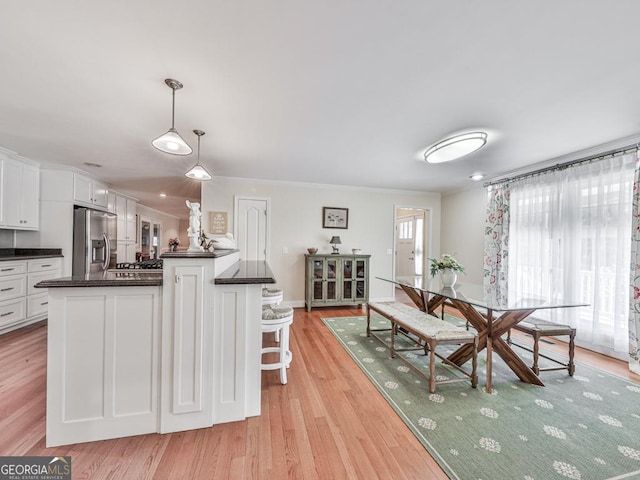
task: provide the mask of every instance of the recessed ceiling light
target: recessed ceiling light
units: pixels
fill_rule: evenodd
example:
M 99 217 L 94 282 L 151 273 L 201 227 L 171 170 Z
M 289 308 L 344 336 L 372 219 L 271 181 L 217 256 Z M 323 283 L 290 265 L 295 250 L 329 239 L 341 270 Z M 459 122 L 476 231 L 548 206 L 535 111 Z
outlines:
M 471 180 L 478 181 L 483 179 L 484 178 L 484 174 L 478 172 L 473 174 L 469 177 Z
M 102 165 L 90 162 L 84 162 L 84 165 L 91 167 L 97 168 L 101 168 L 102 166 Z
M 160 193 L 159 196 L 163 198 L 167 197 L 167 194 L 165 193 Z
M 441 163 L 457 159 L 469 154 L 477 150 L 486 144 L 487 138 L 487 133 L 479 131 L 452 136 L 437 143 L 427 149 L 424 155 L 425 160 L 430 163 Z

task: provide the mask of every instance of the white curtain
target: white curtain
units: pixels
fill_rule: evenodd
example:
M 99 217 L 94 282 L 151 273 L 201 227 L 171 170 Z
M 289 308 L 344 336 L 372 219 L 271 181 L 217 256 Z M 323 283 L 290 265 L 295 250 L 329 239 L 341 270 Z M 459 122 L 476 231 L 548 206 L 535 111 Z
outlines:
M 576 300 L 589 303 L 589 307 L 536 311 L 536 316 L 577 327 L 577 342 L 594 350 L 627 359 L 629 344 L 629 285 L 631 240 L 630 236 L 634 173 L 636 154 L 632 153 L 599 160 L 511 182 L 511 214 L 509 260 L 509 288 L 542 297 Z

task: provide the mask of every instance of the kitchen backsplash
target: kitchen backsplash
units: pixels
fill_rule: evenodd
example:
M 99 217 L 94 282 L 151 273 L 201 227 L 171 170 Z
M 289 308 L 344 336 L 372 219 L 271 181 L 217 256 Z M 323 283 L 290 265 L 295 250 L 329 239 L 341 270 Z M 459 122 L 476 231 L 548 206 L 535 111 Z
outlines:
M 0 248 L 13 248 L 14 231 L 12 230 L 8 230 L 0 229 Z

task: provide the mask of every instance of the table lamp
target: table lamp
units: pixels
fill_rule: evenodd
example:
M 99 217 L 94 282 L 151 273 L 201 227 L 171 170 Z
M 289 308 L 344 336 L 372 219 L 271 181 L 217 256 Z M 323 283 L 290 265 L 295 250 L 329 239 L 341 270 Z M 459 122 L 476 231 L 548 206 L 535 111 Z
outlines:
M 329 243 L 331 244 L 333 249 L 332 254 L 339 254 L 339 250 L 338 247 L 336 247 L 337 244 L 341 244 L 341 240 L 339 236 L 332 236 L 332 237 Z

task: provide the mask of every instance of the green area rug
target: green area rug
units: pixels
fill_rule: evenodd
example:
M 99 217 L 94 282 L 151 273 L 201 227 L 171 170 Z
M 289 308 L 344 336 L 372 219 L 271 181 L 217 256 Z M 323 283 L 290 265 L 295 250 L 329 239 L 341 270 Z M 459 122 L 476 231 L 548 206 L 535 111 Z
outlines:
M 366 338 L 366 317 L 322 318 L 324 322 L 336 337 L 450 478 L 491 480 L 606 479 L 640 478 L 640 385 L 581 364 L 577 364 L 575 376 L 569 377 L 566 371 L 541 372 L 546 387 L 533 386 L 519 381 L 498 356 L 494 355 L 494 393 L 488 394 L 484 391 L 485 373 L 484 351 L 479 356 L 479 386 L 475 390 L 467 382 L 437 385 L 435 394 L 429 394 L 426 379 L 407 366 L 402 360 L 389 358 L 389 349 L 374 337 Z M 428 372 L 425 355 L 405 352 L 401 354 L 423 371 Z M 459 374 L 438 362 L 437 375 L 447 377 Z M 372 328 L 388 328 L 389 322 L 381 317 L 372 317 Z M 527 362 L 531 363 L 531 353 L 517 349 Z M 455 349 L 444 346 L 437 349 L 446 355 Z M 456 317 L 447 317 L 450 322 L 464 324 Z

